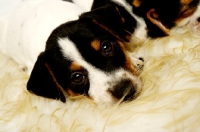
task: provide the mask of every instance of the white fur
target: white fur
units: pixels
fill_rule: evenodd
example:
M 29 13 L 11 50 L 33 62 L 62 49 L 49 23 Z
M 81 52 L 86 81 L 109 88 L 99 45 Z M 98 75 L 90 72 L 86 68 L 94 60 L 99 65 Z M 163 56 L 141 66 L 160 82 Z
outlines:
M 75 46 L 75 44 L 68 39 L 67 38 L 63 38 L 58 41 L 58 42 L 62 50 L 63 56 L 66 56 L 64 57 L 68 58 L 77 64 L 83 67 L 88 71 L 90 84 L 89 94 L 97 104 L 112 104 L 119 100 L 114 99 L 112 95 L 109 93 L 108 92 L 109 88 L 111 88 L 115 86 L 120 80 L 124 79 L 128 79 L 132 81 L 132 83 L 137 85 L 136 94 L 135 92 L 136 96 L 141 90 L 141 82 L 139 77 L 137 76 L 133 76 L 133 74 L 121 68 L 112 73 L 112 74 L 104 72 L 96 68 L 84 60 L 78 50 Z
M 24 0 L 1 0 L 0 3 L 0 16 L 4 15 L 8 13 L 14 9 L 19 3 L 23 1 Z
M 68 21 L 78 19 L 78 16 L 84 11 L 74 4 L 58 0 L 28 0 L 21 3 L 13 12 L 8 15 L 1 18 L 0 21 L 0 48 L 4 53 L 8 55 L 12 58 L 18 63 L 22 66 L 28 68 L 29 75 L 37 58 L 40 52 L 44 51 L 45 45 L 46 45 L 46 41 L 52 31 L 59 25 Z
M 187 25 L 191 30 L 193 32 L 198 35 L 200 35 L 200 22 L 197 21 L 198 18 L 200 18 L 200 5 L 199 5 L 196 12 L 192 15 L 188 24 Z

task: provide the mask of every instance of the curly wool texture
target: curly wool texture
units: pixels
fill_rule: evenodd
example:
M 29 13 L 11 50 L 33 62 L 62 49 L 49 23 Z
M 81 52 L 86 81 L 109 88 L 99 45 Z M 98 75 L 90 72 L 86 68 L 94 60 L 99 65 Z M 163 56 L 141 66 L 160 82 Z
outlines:
M 0 53 L 0 70 L 1 68 L 0 77 L 0 131 L 9 132 L 33 131 L 64 132 L 133 132 L 131 131 L 144 132 L 150 131 L 159 132 L 200 132 L 200 47 L 200 37 L 194 35 L 189 32 L 183 32 L 178 29 L 176 29 L 171 32 L 171 36 L 148 41 L 139 47 L 135 51 L 145 59 L 145 64 L 141 76 L 143 83 L 143 90 L 138 98 L 131 102 L 107 108 L 101 108 L 94 104 L 91 100 L 85 99 L 74 99 L 68 100 L 65 104 L 56 100 L 46 99 L 29 93 L 26 89 L 26 84 L 28 77 L 26 74 L 20 71 L 20 67 L 12 60 Z

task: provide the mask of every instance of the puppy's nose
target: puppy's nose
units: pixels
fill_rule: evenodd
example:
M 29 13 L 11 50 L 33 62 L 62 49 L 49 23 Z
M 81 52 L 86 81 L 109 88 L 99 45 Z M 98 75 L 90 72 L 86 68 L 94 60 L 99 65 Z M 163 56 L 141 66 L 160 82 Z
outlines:
M 109 91 L 112 95 L 112 96 L 118 100 L 123 99 L 123 101 L 130 101 L 134 99 L 134 94 L 135 96 L 137 86 L 135 84 L 134 85 L 132 81 L 128 79 L 123 79 L 125 80 L 122 80 L 115 85 L 112 89 L 113 90 L 109 89 Z

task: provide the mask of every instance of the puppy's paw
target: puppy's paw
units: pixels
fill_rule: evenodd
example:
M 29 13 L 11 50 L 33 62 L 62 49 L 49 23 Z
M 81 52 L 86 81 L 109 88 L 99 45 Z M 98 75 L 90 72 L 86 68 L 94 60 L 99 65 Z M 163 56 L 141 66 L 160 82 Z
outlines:
M 191 29 L 192 32 L 198 35 L 200 35 L 200 10 L 199 7 L 195 13 L 194 13 L 187 26 Z
M 200 35 L 200 15 L 199 17 L 193 20 L 188 24 L 190 25 L 188 25 L 192 32 L 194 32 L 196 34 Z
M 143 68 L 144 64 L 144 59 L 141 57 L 137 57 L 139 56 L 133 53 L 129 53 L 131 60 L 134 66 L 137 70 L 139 72 L 141 72 Z

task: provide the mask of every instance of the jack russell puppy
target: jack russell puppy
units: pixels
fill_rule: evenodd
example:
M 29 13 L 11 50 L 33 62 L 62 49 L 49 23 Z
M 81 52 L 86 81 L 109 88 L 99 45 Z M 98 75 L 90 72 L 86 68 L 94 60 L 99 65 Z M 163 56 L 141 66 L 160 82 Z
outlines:
M 0 21 L 1 27 L 1 47 L 3 51 L 17 62 L 23 66 L 26 66 L 30 75 L 27 85 L 27 89 L 34 94 L 48 98 L 60 100 L 64 103 L 69 96 L 76 96 L 83 95 L 93 100 L 97 103 L 113 104 L 119 101 L 130 101 L 137 97 L 141 90 L 141 82 L 139 72 L 143 65 L 143 59 L 137 57 L 132 53 L 126 50 L 125 44 L 132 40 L 132 37 L 140 34 L 141 28 L 145 28 L 145 24 L 138 18 L 126 13 L 126 10 L 112 6 L 103 7 L 86 13 L 75 5 L 71 3 L 55 0 L 35 0 L 33 1 L 24 1 L 23 4 L 18 7 L 16 11 L 5 17 Z M 146 33 L 143 34 L 137 37 L 146 37 Z

